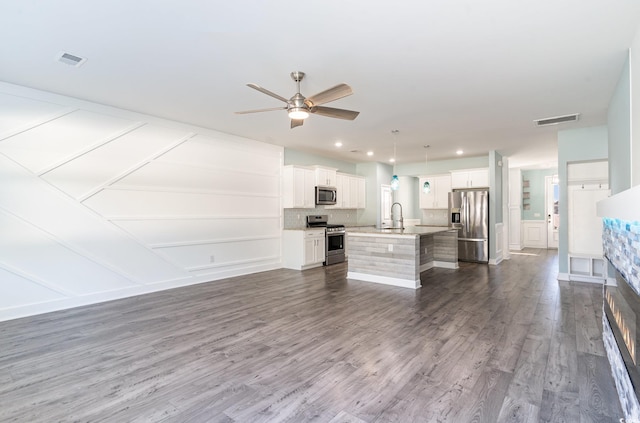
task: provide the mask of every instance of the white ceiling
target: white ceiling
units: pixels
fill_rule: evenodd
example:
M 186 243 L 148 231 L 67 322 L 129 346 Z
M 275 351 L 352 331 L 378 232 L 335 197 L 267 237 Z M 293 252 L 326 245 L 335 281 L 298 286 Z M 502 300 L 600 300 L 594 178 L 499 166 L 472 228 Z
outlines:
M 483 155 L 493 149 L 510 158 L 511 166 L 553 166 L 557 155 L 556 130 L 606 124 L 606 110 L 640 20 L 640 2 L 633 0 L 508 0 L 338 1 L 226 0 L 144 1 L 10 0 L 0 3 L 0 80 L 193 124 L 351 162 L 388 161 L 396 141 L 398 163 L 423 162 L 426 144 L 430 144 L 429 160 L 453 158 L 458 147 L 468 156 Z M 289 74 L 297 69 L 306 73 L 301 90 L 306 97 L 342 82 L 350 84 L 355 94 L 325 105 L 361 111 L 355 122 L 312 115 L 301 128 L 289 129 L 289 121 L 284 110 L 237 116 L 233 111 L 281 106 L 280 101 L 244 86 L 250 81 L 288 98 L 296 92 Z M 536 129 L 531 120 L 579 112 L 580 122 Z M 55 55 L 63 51 L 89 59 L 83 66 L 76 68 L 56 62 Z M 333 147 L 336 140 L 344 142 L 341 150 Z M 368 150 L 375 151 L 371 159 L 363 153 Z

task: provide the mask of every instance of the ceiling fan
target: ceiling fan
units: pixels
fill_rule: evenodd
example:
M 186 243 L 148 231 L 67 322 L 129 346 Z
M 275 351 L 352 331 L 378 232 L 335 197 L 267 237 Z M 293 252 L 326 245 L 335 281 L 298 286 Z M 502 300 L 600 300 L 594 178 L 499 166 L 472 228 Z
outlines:
M 287 110 L 288 114 L 291 119 L 291 128 L 303 125 L 304 120 L 311 114 L 316 114 L 328 117 L 350 120 L 354 120 L 359 114 L 359 112 L 349 110 L 327 107 L 320 105 L 351 95 L 353 92 L 350 86 L 343 83 L 306 98 L 300 92 L 300 83 L 305 76 L 305 72 L 295 71 L 290 74 L 292 79 L 297 83 L 297 93 L 289 99 L 283 97 L 257 85 L 252 83 L 247 84 L 247 86 L 282 101 L 286 103 L 286 106 L 273 108 L 251 110 L 235 112 L 237 114 L 243 114 L 268 111 L 281 110 Z

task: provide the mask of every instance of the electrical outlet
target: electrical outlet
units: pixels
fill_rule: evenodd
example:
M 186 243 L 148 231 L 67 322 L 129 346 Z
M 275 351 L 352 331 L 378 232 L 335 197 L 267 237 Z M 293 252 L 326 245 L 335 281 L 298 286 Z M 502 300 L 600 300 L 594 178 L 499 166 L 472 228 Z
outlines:
M 534 213 L 534 217 L 539 217 L 542 215 L 539 213 Z
M 215 261 L 215 257 L 216 256 L 212 255 L 210 257 L 210 263 L 214 263 Z
M 393 244 L 388 244 L 388 250 L 389 252 L 393 252 Z
M 424 253 L 425 255 L 428 254 L 428 250 L 426 246 L 424 249 Z
M 300 214 L 297 214 L 297 219 L 300 220 L 301 216 Z

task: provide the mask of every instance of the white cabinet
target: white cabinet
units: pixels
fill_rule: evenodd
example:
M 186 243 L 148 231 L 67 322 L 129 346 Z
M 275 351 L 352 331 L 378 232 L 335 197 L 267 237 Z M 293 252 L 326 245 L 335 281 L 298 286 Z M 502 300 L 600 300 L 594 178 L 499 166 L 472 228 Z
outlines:
M 432 176 L 419 178 L 419 204 L 421 209 L 448 209 L 448 194 L 451 190 L 452 184 L 451 179 L 451 175 L 436 175 Z M 426 181 L 428 181 L 431 189 L 429 193 L 424 193 L 422 187 Z
M 313 169 L 292 165 L 284 166 L 283 177 L 283 208 L 315 208 L 315 174 Z
M 349 209 L 366 208 L 366 178 L 347 174 L 337 173 L 336 179 L 337 197 L 337 201 L 335 206 L 326 206 L 326 208 Z
M 337 180 L 337 170 L 333 168 L 329 168 L 320 166 L 314 166 L 315 172 L 315 185 L 322 186 L 328 186 L 335 187 L 337 183 L 336 178 Z
M 309 268 L 322 266 L 325 259 L 326 250 L 325 237 L 325 229 L 310 229 L 308 230 L 285 230 L 283 233 L 283 267 L 291 269 L 304 270 Z
M 451 171 L 451 188 L 474 188 L 489 187 L 489 171 L 486 167 L 482 169 L 472 169 L 460 171 Z
M 568 253 L 570 279 L 577 280 L 590 281 L 592 278 L 599 281 L 606 279 L 607 275 L 607 269 L 605 260 L 600 255 L 600 257 L 588 255 L 574 254 Z M 571 276 L 575 276 L 572 279 Z
M 323 229 L 319 231 L 305 231 L 304 242 L 304 260 L 303 265 L 306 266 L 325 262 L 325 233 Z
M 350 175 L 338 173 L 336 177 L 337 200 L 335 206 L 327 206 L 327 208 L 336 208 L 340 209 L 345 208 L 349 208 L 351 199 L 350 198 Z

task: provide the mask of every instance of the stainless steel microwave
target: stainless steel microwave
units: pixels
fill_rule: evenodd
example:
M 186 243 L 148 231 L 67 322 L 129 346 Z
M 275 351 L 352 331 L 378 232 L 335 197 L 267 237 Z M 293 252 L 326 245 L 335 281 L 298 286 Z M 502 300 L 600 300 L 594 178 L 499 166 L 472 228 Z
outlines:
M 337 190 L 335 187 L 325 186 L 315 186 L 315 205 L 335 205 L 337 200 Z

